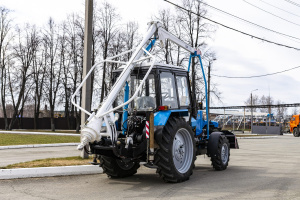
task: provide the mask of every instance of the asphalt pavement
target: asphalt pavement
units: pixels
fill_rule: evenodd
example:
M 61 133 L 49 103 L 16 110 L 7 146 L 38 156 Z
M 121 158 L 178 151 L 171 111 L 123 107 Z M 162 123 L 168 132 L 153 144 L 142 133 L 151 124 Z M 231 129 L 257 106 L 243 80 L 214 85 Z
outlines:
M 300 172 L 299 168 L 300 164 L 299 154 L 300 144 L 300 138 L 296 138 L 290 135 L 283 135 L 276 138 L 260 139 L 240 139 L 239 142 L 240 149 L 231 151 L 229 166 L 225 171 L 216 171 L 212 169 L 210 158 L 203 156 L 198 156 L 196 162 L 196 166 L 193 174 L 188 181 L 182 183 L 174 184 L 164 183 L 155 172 L 155 169 L 150 169 L 142 166 L 134 176 L 121 179 L 110 179 L 104 174 L 37 178 L 16 179 L 8 180 L 0 180 L 0 200 L 21 199 L 55 200 L 64 199 L 174 199 L 238 199 L 273 199 L 277 200 L 288 199 L 300 199 Z
M 27 145 L 5 146 L 0 146 L 0 168 L 11 164 L 23 162 L 30 161 L 38 159 L 53 158 L 65 157 L 76 156 L 80 154 L 80 152 L 76 150 L 75 145 L 76 147 L 77 143 L 68 143 L 64 144 L 45 144 Z M 56 176 L 67 175 L 90 174 L 103 173 L 97 167 L 91 166 L 86 166 L 82 167 L 76 166 L 78 167 L 58 167 L 52 168 L 16 169 L 8 170 L 4 169 L 0 170 L 0 179 L 5 179 L 22 178 L 33 177 Z M 239 139 L 261 139 L 276 138 L 277 136 L 265 136 L 254 137 L 251 135 L 253 137 L 243 137 Z M 27 134 L 30 132 L 13 131 L 9 133 L 16 134 Z M 49 134 L 53 135 L 53 133 L 38 132 L 34 132 L 34 134 Z M 54 135 L 65 135 L 65 133 L 54 133 Z

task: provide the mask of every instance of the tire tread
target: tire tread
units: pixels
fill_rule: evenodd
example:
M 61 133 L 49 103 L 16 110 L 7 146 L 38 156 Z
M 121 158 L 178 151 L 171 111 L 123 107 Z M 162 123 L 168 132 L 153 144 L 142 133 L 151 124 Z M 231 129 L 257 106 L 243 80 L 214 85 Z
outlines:
M 183 119 L 175 117 L 170 117 L 168 121 L 163 130 L 163 133 L 161 143 L 158 144 L 160 148 L 159 149 L 155 155 L 155 163 L 158 167 L 157 171 L 156 171 L 159 175 L 165 182 L 169 182 L 176 183 L 185 181 L 189 179 L 189 178 L 192 174 L 193 169 L 195 165 L 194 164 L 196 157 L 194 136 L 191 134 L 193 133 L 190 127 Z M 193 141 L 193 158 L 190 169 L 185 173 L 183 174 L 179 173 L 175 167 L 172 161 L 173 161 L 172 152 L 172 142 L 174 137 L 176 133 L 179 128 L 183 128 L 187 129 L 190 133 L 192 137 Z
M 118 164 L 116 160 L 116 158 L 113 158 L 104 156 L 100 156 L 100 167 L 104 168 L 103 169 L 103 173 L 106 173 L 109 177 L 114 178 L 122 178 L 134 175 L 136 172 L 137 174 L 137 170 L 140 166 L 139 162 L 134 162 L 134 164 L 130 169 L 126 170 L 122 169 Z

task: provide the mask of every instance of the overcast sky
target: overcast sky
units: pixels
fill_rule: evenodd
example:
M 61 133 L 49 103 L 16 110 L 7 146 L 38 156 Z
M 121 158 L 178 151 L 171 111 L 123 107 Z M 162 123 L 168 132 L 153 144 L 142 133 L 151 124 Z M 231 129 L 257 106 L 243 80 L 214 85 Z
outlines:
M 210 48 L 216 52 L 217 59 L 213 64 L 213 69 L 212 74 L 216 75 L 237 77 L 246 76 L 253 76 L 277 72 L 300 66 L 300 51 L 293 50 L 257 40 L 225 28 L 221 26 L 217 26 L 217 30 L 212 39 L 208 41 Z M 298 69 L 275 75 L 258 78 L 244 79 L 231 79 L 212 76 L 213 81 L 218 84 L 218 88 L 222 93 L 222 102 L 213 101 L 212 106 L 220 106 L 243 105 L 245 100 L 250 96 L 252 90 L 259 89 L 252 94 L 269 96 L 269 94 L 276 100 L 280 100 L 286 103 L 300 103 L 299 87 L 300 83 L 300 67 Z M 206 3 L 217 8 L 272 30 L 295 37 L 300 37 L 300 7 L 291 4 L 284 0 L 229 0 L 225 1 L 215 0 L 207 0 Z M 45 25 L 50 16 L 58 22 L 64 19 L 69 13 L 76 12 L 80 12 L 84 13 L 84 0 L 0 0 L 0 5 L 4 6 L 14 11 L 13 15 L 15 23 L 33 23 L 39 26 Z M 146 25 L 152 15 L 156 14 L 160 8 L 168 8 L 173 9 L 173 6 L 161 0 L 109 0 L 117 9 L 124 21 L 133 20 L 138 21 L 140 25 L 140 33 L 146 32 Z M 247 33 L 282 44 L 300 48 L 300 40 L 290 38 L 273 33 L 241 21 L 208 7 L 208 18 L 219 22 L 223 24 Z M 179 3 L 181 0 L 170 0 L 175 3 Z M 293 0 L 294 3 L 300 4 L 300 0 Z M 93 0 L 99 3 L 103 0 Z M 264 9 L 267 13 L 259 9 Z

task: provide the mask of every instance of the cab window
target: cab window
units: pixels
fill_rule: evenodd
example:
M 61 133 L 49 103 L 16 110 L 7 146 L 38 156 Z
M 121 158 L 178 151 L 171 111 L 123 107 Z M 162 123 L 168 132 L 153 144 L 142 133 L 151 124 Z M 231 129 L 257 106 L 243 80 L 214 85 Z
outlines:
M 177 93 L 175 85 L 174 75 L 171 73 L 166 72 L 162 72 L 160 75 L 161 85 L 161 94 L 162 106 L 169 106 L 169 108 L 178 108 Z
M 190 104 L 189 87 L 188 89 L 187 78 L 184 76 L 176 76 L 177 87 L 178 89 L 179 105 L 182 106 L 189 106 Z

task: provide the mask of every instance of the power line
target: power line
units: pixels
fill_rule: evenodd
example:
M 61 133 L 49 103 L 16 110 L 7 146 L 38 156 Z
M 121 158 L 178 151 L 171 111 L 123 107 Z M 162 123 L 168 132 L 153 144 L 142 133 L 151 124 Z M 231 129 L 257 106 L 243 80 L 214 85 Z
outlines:
M 289 3 L 298 7 L 300 7 L 300 4 L 297 3 L 290 0 L 283 0 Z
M 206 3 L 202 2 L 200 2 L 207 6 L 218 11 L 235 18 L 239 20 L 243 21 L 247 23 L 263 29 L 277 34 L 291 38 L 298 40 L 300 40 L 300 38 L 299 38 L 285 34 L 271 29 L 265 27 L 260 25 L 247 20 L 232 14 L 217 8 L 210 5 Z
M 192 11 L 182 7 L 167 0 L 163 0 L 181 9 L 186 11 L 203 18 L 211 22 L 219 25 L 226 28 L 234 31 L 251 37 L 262 41 L 277 45 L 283 47 L 293 49 L 299 51 L 300 51 L 300 48 L 298 48 L 294 47 L 279 43 L 271 41 L 272 40 L 267 40 L 260 37 L 256 36 L 253 35 L 236 29 L 223 24 L 200 15 Z
M 279 16 L 274 14 L 259 7 L 253 4 L 252 4 L 245 0 L 243 0 L 244 2 L 262 11 L 267 13 L 280 19 L 295 25 L 298 26 L 300 26 L 300 24 L 295 23 Z
M 288 13 L 295 16 L 300 17 L 300 15 L 295 14 L 286 10 L 280 8 L 269 3 L 262 0 L 259 0 L 262 2 L 270 6 L 280 10 L 284 12 Z
M 296 66 L 298 67 L 295 67 L 285 70 L 277 72 L 266 74 L 260 75 L 250 76 L 246 76 L 236 77 L 228 76 L 216 75 L 212 74 L 212 76 L 214 76 L 224 78 L 247 78 L 247 79 L 251 78 L 255 78 L 268 76 L 282 73 L 293 70 L 299 68 L 300 68 L 300 66 Z

